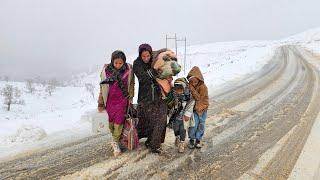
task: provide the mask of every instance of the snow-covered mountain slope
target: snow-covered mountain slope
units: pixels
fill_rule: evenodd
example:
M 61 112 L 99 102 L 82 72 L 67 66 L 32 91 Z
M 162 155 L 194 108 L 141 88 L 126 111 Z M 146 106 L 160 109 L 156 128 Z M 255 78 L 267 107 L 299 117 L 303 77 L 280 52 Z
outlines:
M 314 28 L 316 29 L 311 29 L 301 33 L 291 36 L 282 40 L 285 42 L 294 42 L 298 43 L 309 44 L 315 42 L 319 42 L 320 40 L 320 28 Z

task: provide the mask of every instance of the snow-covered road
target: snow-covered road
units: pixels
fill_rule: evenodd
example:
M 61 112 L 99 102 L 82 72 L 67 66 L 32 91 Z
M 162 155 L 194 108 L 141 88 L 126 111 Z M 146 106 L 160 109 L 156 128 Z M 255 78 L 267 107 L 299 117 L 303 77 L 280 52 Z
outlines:
M 213 94 L 206 127 L 205 146 L 200 150 L 189 150 L 184 154 L 178 154 L 174 145 L 173 133 L 168 131 L 166 141 L 163 147 L 168 152 L 161 156 L 151 154 L 144 148 L 140 151 L 128 152 L 117 158 L 112 157 L 112 152 L 107 143 L 110 137 L 98 135 L 80 140 L 76 142 L 64 145 L 10 160 L 0 164 L 0 176 L 6 178 L 34 178 L 49 179 L 61 177 L 68 179 L 84 178 L 151 179 L 163 178 L 176 179 L 180 178 L 221 179 L 234 179 L 238 178 L 251 179 L 257 178 L 274 179 L 284 179 L 288 178 L 300 154 L 319 111 L 320 100 L 319 73 L 307 60 L 313 55 L 299 46 L 283 46 L 278 48 L 273 58 L 260 71 L 245 78 L 241 81 L 236 81 L 230 84 L 220 91 Z

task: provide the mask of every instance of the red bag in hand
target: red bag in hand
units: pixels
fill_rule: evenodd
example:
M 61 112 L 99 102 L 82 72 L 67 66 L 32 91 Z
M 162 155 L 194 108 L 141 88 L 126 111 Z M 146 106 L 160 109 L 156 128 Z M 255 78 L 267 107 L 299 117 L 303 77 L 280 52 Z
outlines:
M 131 150 L 135 149 L 139 147 L 139 140 L 137 131 L 136 127 L 138 123 L 138 120 L 136 111 L 131 104 L 130 106 L 129 104 L 128 111 L 126 117 L 126 118 L 120 141 L 120 143 L 124 146 L 129 150 Z

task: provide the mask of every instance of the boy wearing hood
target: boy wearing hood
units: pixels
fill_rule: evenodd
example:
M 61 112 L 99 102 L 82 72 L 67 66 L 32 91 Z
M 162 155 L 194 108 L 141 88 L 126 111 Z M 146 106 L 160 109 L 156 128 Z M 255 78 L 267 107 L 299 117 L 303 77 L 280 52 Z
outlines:
M 189 71 L 187 78 L 189 81 L 189 88 L 193 97 L 195 101 L 194 112 L 194 123 L 195 121 L 194 127 L 190 127 L 188 131 L 188 133 L 190 141 L 188 147 L 191 149 L 197 148 L 201 148 L 201 141 L 204 134 L 205 126 L 205 122 L 207 118 L 207 111 L 209 106 L 209 102 L 208 89 L 204 82 L 204 79 L 199 67 L 195 66 Z
M 172 124 L 172 128 L 173 128 L 176 139 L 175 141 L 175 145 L 178 146 L 178 151 L 179 153 L 183 153 L 185 148 L 185 145 L 186 129 L 191 126 L 194 126 L 194 122 L 192 116 L 195 102 L 191 94 L 188 86 L 188 82 L 186 78 L 179 78 L 174 81 L 174 87 L 170 92 L 166 99 L 168 106 L 170 109 L 169 113 L 170 121 Z

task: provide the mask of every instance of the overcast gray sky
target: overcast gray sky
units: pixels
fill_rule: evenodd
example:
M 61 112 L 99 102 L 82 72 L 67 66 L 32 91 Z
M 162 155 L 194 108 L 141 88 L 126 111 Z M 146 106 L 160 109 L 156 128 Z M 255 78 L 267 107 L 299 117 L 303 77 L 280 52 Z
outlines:
M 278 39 L 312 28 L 320 26 L 320 0 L 182 0 L 178 1 L 170 0 L 153 1 L 149 0 L 118 0 L 114 1 L 108 0 L 0 0 L 0 75 L 18 75 L 20 79 L 38 75 L 45 77 L 60 77 L 69 75 L 96 64 L 108 63 L 110 54 L 114 49 L 122 49 L 127 55 L 135 54 L 140 43 L 148 42 L 156 49 L 165 46 L 164 35 L 177 33 L 188 38 L 189 44 L 196 44 L 210 42 L 244 40 L 267 40 Z

